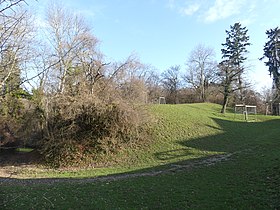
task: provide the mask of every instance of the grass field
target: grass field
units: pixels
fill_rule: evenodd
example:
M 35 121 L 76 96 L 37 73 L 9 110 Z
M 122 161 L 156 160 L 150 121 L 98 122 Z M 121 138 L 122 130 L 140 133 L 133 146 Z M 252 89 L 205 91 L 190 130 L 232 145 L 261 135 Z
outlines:
M 70 178 L 87 178 L 108 175 L 106 178 L 91 182 L 78 182 L 40 183 L 26 184 L 26 182 L 0 182 L 0 209 L 280 209 L 280 118 L 268 116 L 254 116 L 250 122 L 245 122 L 241 116 L 236 116 L 231 113 L 224 115 L 219 113 L 221 106 L 213 104 L 187 104 L 185 105 L 156 105 L 151 107 L 151 111 L 157 116 L 156 125 L 153 129 L 154 140 L 148 148 L 138 151 L 126 150 L 118 156 L 124 161 L 117 165 L 106 168 L 63 172 L 55 170 L 46 172 L 31 172 L 29 180 L 31 183 L 33 178 L 44 177 L 48 179 L 53 177 Z

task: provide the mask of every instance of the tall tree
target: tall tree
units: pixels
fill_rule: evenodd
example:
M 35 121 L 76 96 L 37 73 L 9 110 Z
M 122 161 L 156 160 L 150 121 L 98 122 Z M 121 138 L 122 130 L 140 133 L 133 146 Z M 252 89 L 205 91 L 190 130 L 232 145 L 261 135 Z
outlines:
M 223 87 L 223 93 L 224 97 L 223 100 L 223 104 L 222 108 L 221 113 L 225 113 L 227 105 L 228 104 L 230 95 L 236 90 L 236 87 L 234 87 L 234 82 L 236 81 L 238 73 L 239 73 L 235 68 L 229 61 L 225 60 L 226 61 L 222 61 L 219 65 L 219 69 L 220 71 L 219 75 L 221 79 L 221 83 Z
M 271 29 L 266 31 L 266 33 L 268 40 L 265 44 L 263 57 L 262 56 L 261 60 L 266 59 L 265 64 L 268 68 L 270 74 L 273 78 L 273 86 L 275 90 L 274 100 L 275 100 L 280 98 L 280 30 L 277 26 L 275 29 Z
M 0 61 L 0 84 L 1 96 L 5 95 L 6 91 L 7 83 L 9 80 L 9 83 L 17 77 L 19 78 L 21 73 L 20 68 L 27 60 L 31 56 L 29 56 L 31 49 L 30 45 L 31 35 L 33 31 L 32 25 L 30 21 L 32 19 L 29 14 L 20 7 L 24 1 L 20 0 L 10 0 L 8 1 L 4 0 L 0 2 Z M 14 86 L 10 91 L 16 87 L 19 87 L 19 80 L 17 85 L 12 85 Z
M 246 69 L 243 65 L 247 58 L 246 55 L 248 52 L 247 48 L 250 44 L 249 41 L 249 37 L 247 34 L 248 30 L 246 27 L 242 27 L 240 23 L 236 23 L 232 26 L 230 26 L 230 30 L 226 30 L 227 37 L 226 42 L 221 45 L 225 48 L 221 49 L 222 57 L 223 61 L 219 64 L 223 67 L 219 69 L 222 70 L 221 75 L 228 79 L 223 79 L 224 92 L 224 96 L 223 107 L 221 111 L 223 113 L 225 113 L 226 107 L 228 102 L 228 98 L 233 91 L 240 90 L 240 97 L 241 103 L 244 99 L 243 94 L 244 83 L 243 76 Z M 234 84 L 236 87 L 232 87 Z
M 62 93 L 66 91 L 67 87 L 71 89 L 73 84 L 80 83 L 77 80 L 77 71 L 86 70 L 85 74 L 92 76 L 93 66 L 97 69 L 99 64 L 96 59 L 97 55 L 96 47 L 97 41 L 96 37 L 91 34 L 91 30 L 82 17 L 68 11 L 56 2 L 55 4 L 50 5 L 47 12 L 47 22 L 49 26 L 47 34 L 48 36 L 49 42 L 52 46 L 50 51 L 51 69 L 50 74 L 52 74 L 52 78 L 47 78 L 51 81 L 52 85 L 58 93 Z
M 185 75 L 184 76 L 185 81 L 192 86 L 195 90 L 199 92 L 200 100 L 204 102 L 207 100 L 207 89 L 209 85 L 210 82 L 214 82 L 217 74 L 217 64 L 214 60 L 215 54 L 213 49 L 209 47 L 207 47 L 203 45 L 197 45 L 191 52 L 188 59 L 187 64 L 186 62 L 187 67 L 187 71 Z
M 28 95 L 21 87 L 26 79 L 24 74 L 28 71 L 26 67 L 29 63 L 32 56 L 33 41 L 34 33 L 33 21 L 32 17 L 23 6 L 25 5 L 25 0 L 4 0 L 0 2 L 0 76 L 0 101 L 1 105 L 0 110 L 2 114 L 17 118 L 20 114 L 20 108 L 21 102 L 20 97 Z

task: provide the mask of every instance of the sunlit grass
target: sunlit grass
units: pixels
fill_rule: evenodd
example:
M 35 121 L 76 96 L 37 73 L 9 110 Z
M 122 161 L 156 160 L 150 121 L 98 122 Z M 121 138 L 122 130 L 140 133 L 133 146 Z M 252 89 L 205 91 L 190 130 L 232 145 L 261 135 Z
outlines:
M 24 148 L 26 147 L 22 148 L 17 148 L 16 151 L 19 152 L 26 153 L 31 152 L 35 149 L 29 148 Z
M 76 178 L 104 176 L 105 175 L 129 172 L 137 170 L 148 170 L 152 167 L 162 166 L 180 161 L 186 161 L 209 157 L 213 155 L 224 154 L 229 151 L 217 150 L 198 149 L 186 144 L 196 139 L 208 138 L 208 141 L 202 143 L 208 145 L 212 139 L 222 138 L 226 138 L 226 141 L 220 141 L 220 147 L 231 147 L 231 152 L 237 151 L 243 148 L 244 141 L 239 142 L 238 136 L 247 136 L 246 130 L 251 126 L 242 117 L 236 115 L 230 111 L 225 115 L 220 113 L 221 105 L 206 103 L 203 104 L 164 105 L 152 105 L 150 108 L 152 114 L 155 115 L 155 122 L 152 128 L 152 134 L 153 138 L 152 142 L 143 149 L 126 149 L 116 155 L 111 164 L 106 167 L 91 167 L 84 169 L 77 169 L 73 168 L 63 169 L 45 169 L 41 167 L 31 169 L 25 168 L 17 175 L 25 178 L 32 177 L 36 178 L 45 177 L 67 178 L 72 177 Z M 220 120 L 226 120 L 226 122 L 237 122 L 237 124 L 229 124 L 230 128 L 225 128 L 217 122 Z M 275 118 L 270 116 L 258 116 L 258 120 L 253 124 Z M 20 151 L 30 151 L 27 148 Z
M 115 175 L 120 173 L 133 174 L 167 169 L 173 165 L 187 164 L 206 159 L 216 154 L 231 154 L 230 158 L 212 165 L 202 165 L 188 169 L 184 169 L 155 176 L 129 177 L 119 180 L 110 179 L 89 183 L 76 183 L 36 184 L 17 186 L 0 183 L 1 188 L 0 195 L 0 208 L 15 209 L 144 209 L 280 209 L 280 157 L 280 131 L 279 127 L 280 121 L 279 117 L 259 116 L 256 122 L 247 122 L 242 119 L 237 119 L 232 112 L 225 115 L 219 114 L 220 106 L 212 104 L 192 104 L 190 105 L 159 105 L 151 107 L 152 112 L 157 115 L 158 120 L 154 128 L 154 141 L 147 149 L 139 151 L 126 151 L 127 160 L 111 167 L 94 169 L 65 171 L 61 170 L 49 171 L 43 175 L 49 177 L 94 177 L 98 176 Z

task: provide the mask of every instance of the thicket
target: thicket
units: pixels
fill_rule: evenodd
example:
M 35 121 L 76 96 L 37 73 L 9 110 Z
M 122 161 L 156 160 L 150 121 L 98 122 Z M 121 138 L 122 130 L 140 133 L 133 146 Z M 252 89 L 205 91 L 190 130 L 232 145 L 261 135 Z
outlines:
M 144 127 L 146 122 L 143 118 L 142 111 L 139 107 L 135 107 L 131 104 L 128 104 L 121 100 L 115 100 L 105 101 L 104 98 L 99 98 L 95 96 L 83 94 L 84 95 L 54 97 L 47 107 L 49 113 L 44 112 L 45 117 L 43 122 L 45 125 L 43 132 L 43 137 L 40 143 L 40 150 L 48 164 L 58 167 L 72 165 L 96 164 L 95 162 L 105 156 L 110 156 L 125 147 L 132 147 L 140 145 L 143 141 L 147 140 L 147 134 Z
M 138 94 L 135 94 L 139 88 L 135 87 L 135 90 L 130 89 L 134 94 L 130 95 L 130 100 L 123 96 L 123 90 L 118 84 L 107 78 L 96 82 L 91 92 L 86 84 L 75 85 L 76 92 L 73 95 L 72 88 L 65 88 L 65 93 L 47 93 L 41 90 L 34 90 L 32 96 L 31 100 L 25 100 L 25 105 L 20 109 L 22 113 L 21 118 L 16 121 L 17 128 L 15 135 L 19 140 L 19 144 L 30 147 L 37 148 L 48 165 L 55 167 L 80 166 L 98 165 L 124 148 L 136 148 L 140 147 L 145 143 L 150 140 L 148 126 L 150 122 L 150 117 L 148 112 L 143 104 L 137 101 Z
M 85 69 L 81 68 L 74 75 L 68 74 L 64 84 L 63 92 L 59 91 L 50 91 L 45 87 L 33 91 L 32 99 L 30 108 L 26 112 L 23 119 L 24 128 L 22 130 L 28 145 L 37 147 L 48 164 L 55 167 L 96 165 L 101 163 L 122 149 L 130 147 L 135 148 L 141 147 L 142 144 L 150 140 L 148 126 L 150 121 L 150 117 L 145 107 L 143 98 L 143 83 L 136 72 L 140 68 L 136 59 L 130 58 L 122 63 L 109 64 L 98 66 L 93 64 L 91 68 L 91 78 L 95 78 L 94 82 L 85 76 Z M 73 80 L 80 82 L 73 83 Z M 138 76 L 131 76 L 134 74 Z

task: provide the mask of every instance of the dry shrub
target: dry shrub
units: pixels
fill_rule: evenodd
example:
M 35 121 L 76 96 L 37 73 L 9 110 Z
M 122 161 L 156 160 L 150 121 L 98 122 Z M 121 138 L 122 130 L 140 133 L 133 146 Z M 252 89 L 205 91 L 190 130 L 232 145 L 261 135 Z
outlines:
M 28 147 L 37 148 L 39 145 L 39 143 L 43 136 L 44 120 L 44 112 L 38 107 L 32 107 L 25 111 L 21 121 L 20 127 L 17 134 L 22 141 L 24 145 L 24 146 Z
M 146 121 L 143 118 L 143 111 L 138 108 L 119 99 L 105 101 L 91 94 L 83 94 L 72 97 L 70 96 L 61 96 L 49 100 L 47 126 L 41 146 L 41 151 L 47 162 L 53 166 L 57 167 L 83 165 L 91 164 L 100 157 L 105 155 L 109 155 L 118 151 L 123 147 L 133 146 L 141 144 L 147 136 L 144 127 Z
M 0 121 L 0 149 L 3 148 L 15 148 L 22 144 L 22 143 L 19 139 L 16 134 L 17 130 L 18 130 L 19 124 L 16 119 L 11 118 L 7 118 L 3 116 L 1 116 Z

